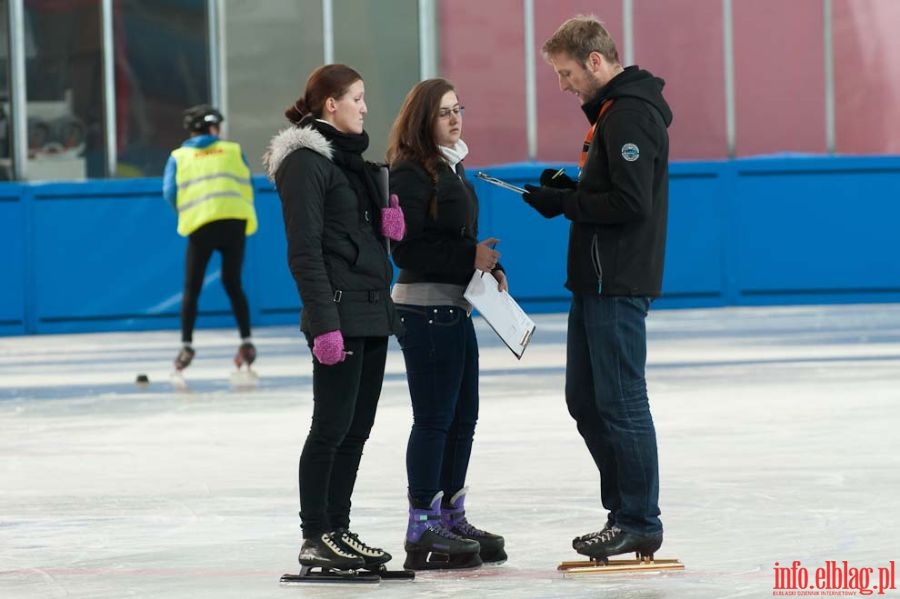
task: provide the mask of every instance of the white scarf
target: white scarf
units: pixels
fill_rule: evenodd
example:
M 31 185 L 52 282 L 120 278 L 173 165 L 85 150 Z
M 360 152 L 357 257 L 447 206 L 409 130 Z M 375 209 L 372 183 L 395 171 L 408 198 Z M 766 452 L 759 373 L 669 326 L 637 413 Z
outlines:
M 439 149 L 443 157 L 449 164 L 452 170 L 456 170 L 456 165 L 465 159 L 469 151 L 465 142 L 460 138 L 453 147 L 439 146 Z

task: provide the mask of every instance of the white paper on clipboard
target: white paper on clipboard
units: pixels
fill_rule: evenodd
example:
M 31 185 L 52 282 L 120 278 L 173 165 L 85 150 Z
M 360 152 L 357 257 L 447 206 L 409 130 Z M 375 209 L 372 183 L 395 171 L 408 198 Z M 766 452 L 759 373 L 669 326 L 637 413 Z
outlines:
M 535 324 L 513 298 L 506 292 L 500 292 L 498 283 L 492 275 L 476 270 L 464 293 L 464 297 L 484 318 L 501 340 L 505 343 L 518 359 L 521 359 L 524 352 L 530 341 L 535 329 Z

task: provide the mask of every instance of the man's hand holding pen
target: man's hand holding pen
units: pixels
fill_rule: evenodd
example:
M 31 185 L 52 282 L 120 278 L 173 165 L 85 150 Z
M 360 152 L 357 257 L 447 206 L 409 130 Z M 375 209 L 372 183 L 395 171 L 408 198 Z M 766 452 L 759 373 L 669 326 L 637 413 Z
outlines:
M 526 192 L 522 196 L 524 200 L 546 218 L 553 218 L 563 213 L 563 197 L 567 191 L 576 189 L 577 185 L 574 180 L 567 176 L 562 168 L 557 170 L 547 169 L 542 172 L 540 179 L 541 186 L 525 185 Z
M 577 183 L 566 174 L 564 168 L 561 168 L 555 171 L 552 169 L 545 169 L 542 173 L 540 179 L 541 186 L 543 186 L 558 189 L 571 189 L 573 190 L 577 188 Z

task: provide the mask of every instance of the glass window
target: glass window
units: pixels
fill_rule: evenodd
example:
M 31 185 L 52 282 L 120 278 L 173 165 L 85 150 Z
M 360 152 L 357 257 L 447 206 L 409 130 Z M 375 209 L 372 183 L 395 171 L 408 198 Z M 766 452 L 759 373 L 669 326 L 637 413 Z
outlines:
M 226 32 L 225 36 L 226 50 L 227 110 L 225 126 L 229 138 L 241 144 L 254 172 L 262 172 L 261 158 L 272 136 L 288 124 L 283 112 L 299 95 L 310 72 L 323 63 L 322 0 L 228 0 L 225 4 Z
M 8 16 L 8 0 L 0 0 L 0 181 L 6 181 L 11 179 L 13 174 L 12 163 L 12 147 L 11 143 L 12 133 L 9 75 L 10 64 Z
M 100 0 L 26 0 L 24 7 L 26 68 L 28 151 L 27 177 L 32 180 L 73 179 L 104 176 L 106 168 L 102 60 L 101 13 Z
M 334 0 L 333 7 L 335 62 L 344 63 L 359 71 L 365 80 L 367 112 L 366 129 L 370 138 L 370 146 L 365 156 L 370 160 L 383 162 L 389 130 L 408 91 L 419 79 L 418 0 L 385 0 L 362 2 L 355 0 Z
M 210 102 L 209 50 L 207 4 L 206 0 L 115 0 L 113 21 L 116 81 L 118 170 L 116 175 L 126 177 L 158 176 L 162 174 L 169 153 L 188 136 L 182 127 L 182 113 L 187 107 Z

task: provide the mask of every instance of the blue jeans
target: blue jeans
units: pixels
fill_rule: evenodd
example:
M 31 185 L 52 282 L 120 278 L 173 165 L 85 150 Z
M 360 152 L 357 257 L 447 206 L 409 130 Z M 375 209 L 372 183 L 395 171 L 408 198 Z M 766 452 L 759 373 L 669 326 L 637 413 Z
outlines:
M 574 294 L 568 322 L 566 382 L 566 401 L 569 412 L 574 419 L 600 473 L 602 502 L 615 524 L 625 531 L 641 534 L 662 532 L 658 503 L 659 483 L 656 435 L 650 410 L 645 381 L 646 343 L 645 321 L 651 300 L 643 297 L 602 297 Z
M 407 448 L 406 459 L 410 499 L 416 504 L 427 506 L 438 491 L 442 491 L 447 499 L 464 487 L 478 414 L 479 403 L 478 386 L 478 347 L 472 319 L 465 310 L 452 306 L 425 306 L 396 305 L 406 331 L 398 337 L 404 356 L 414 418 Z

